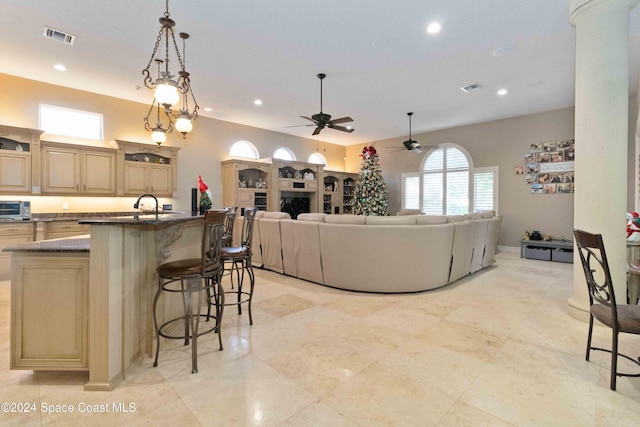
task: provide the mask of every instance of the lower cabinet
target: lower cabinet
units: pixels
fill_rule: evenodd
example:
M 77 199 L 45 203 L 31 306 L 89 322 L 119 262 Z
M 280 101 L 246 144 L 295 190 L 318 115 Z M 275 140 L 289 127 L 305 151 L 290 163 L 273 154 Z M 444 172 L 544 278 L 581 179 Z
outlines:
M 25 243 L 33 241 L 34 225 L 32 222 L 17 222 L 0 223 L 0 280 L 7 279 L 11 276 L 11 252 L 1 252 L 6 247 L 21 243 Z
M 13 252 L 13 265 L 14 274 L 11 285 L 11 350 L 10 369 L 43 370 L 88 371 L 88 307 L 89 253 L 71 256 L 67 254 L 57 256 L 51 253 L 41 254 Z
M 90 226 L 83 224 L 79 224 L 77 220 L 71 221 L 52 221 L 45 224 L 45 240 L 76 236 L 85 234 L 89 234 Z

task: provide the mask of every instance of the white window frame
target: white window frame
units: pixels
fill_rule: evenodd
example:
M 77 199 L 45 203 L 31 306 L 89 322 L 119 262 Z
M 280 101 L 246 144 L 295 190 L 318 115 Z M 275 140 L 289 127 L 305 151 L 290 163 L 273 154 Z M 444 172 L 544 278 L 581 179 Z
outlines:
M 466 149 L 455 144 L 440 144 L 438 148 L 446 149 L 452 147 L 457 149 L 465 155 L 469 163 L 469 200 L 468 204 L 470 213 L 476 211 L 474 206 L 475 182 L 475 175 L 477 174 L 490 172 L 494 174 L 493 181 L 493 208 L 498 216 L 499 212 L 499 170 L 498 166 L 494 166 L 477 168 L 473 168 L 473 161 Z M 423 206 L 423 175 L 424 177 L 423 167 L 429 156 L 434 151 L 429 151 L 424 157 L 420 164 L 420 168 L 418 172 L 410 172 L 402 173 L 401 178 L 401 207 L 404 209 L 415 208 L 407 206 L 407 190 L 406 185 L 408 179 L 419 178 L 419 187 L 418 208 L 422 210 Z M 443 204 L 443 215 L 446 211 L 446 204 Z M 445 191 L 444 185 L 442 190 Z
M 77 138 L 102 141 L 104 136 L 103 114 L 80 110 L 45 104 L 39 104 L 39 128 L 49 134 Z
M 232 145 L 229 152 L 231 157 L 236 157 L 254 159 L 259 159 L 259 153 L 257 149 L 254 144 L 249 141 L 245 140 L 239 140 Z M 248 154 L 249 150 L 253 155 L 247 156 L 243 154 Z M 238 148 L 242 146 L 244 148 Z

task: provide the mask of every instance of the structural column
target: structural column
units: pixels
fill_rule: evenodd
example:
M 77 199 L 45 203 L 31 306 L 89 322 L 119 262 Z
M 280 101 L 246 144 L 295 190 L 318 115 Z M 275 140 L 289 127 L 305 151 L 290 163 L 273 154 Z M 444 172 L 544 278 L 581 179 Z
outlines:
M 603 235 L 616 295 L 622 304 L 626 299 L 626 249 L 627 173 L 629 63 L 629 13 L 638 0 L 575 0 L 571 3 L 570 21 L 576 28 L 575 99 L 575 172 L 574 227 L 583 230 Z M 580 260 L 577 251 L 574 257 L 574 284 L 573 295 L 568 301 L 570 314 L 575 317 L 586 318 L 589 308 L 588 293 Z

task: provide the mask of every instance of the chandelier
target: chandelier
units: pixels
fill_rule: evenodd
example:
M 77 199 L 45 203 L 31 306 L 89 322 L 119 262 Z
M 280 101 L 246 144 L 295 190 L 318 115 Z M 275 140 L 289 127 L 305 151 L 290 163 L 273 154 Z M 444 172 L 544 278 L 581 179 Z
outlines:
M 166 0 L 166 10 L 163 17 L 159 18 L 161 26 L 150 60 L 142 73 L 144 77 L 144 83 L 147 88 L 154 90 L 154 99 L 144 120 L 146 130 L 151 132 L 151 139 L 159 145 L 166 141 L 166 135 L 172 132 L 174 128 L 186 138 L 186 134 L 192 130 L 193 126 L 192 122 L 197 116 L 198 105 L 195 99 L 191 86 L 190 75 L 185 68 L 186 55 L 185 50 L 185 43 L 190 34 L 180 32 L 179 36 L 182 40 L 182 55 L 179 49 L 175 37 L 174 29 L 175 23 L 170 17 L 168 0 Z M 170 43 L 175 53 L 179 66 L 177 76 L 172 74 L 170 70 Z M 151 77 L 150 68 L 155 59 L 157 66 L 157 76 L 155 80 Z M 156 58 L 158 50 L 164 48 L 164 59 Z M 150 119 L 153 115 L 154 107 L 157 111 L 155 124 L 150 123 Z M 172 108 L 181 102 L 178 115 L 173 113 Z M 193 104 L 193 110 L 189 111 L 189 102 L 190 98 Z M 167 121 L 166 125 L 163 120 Z

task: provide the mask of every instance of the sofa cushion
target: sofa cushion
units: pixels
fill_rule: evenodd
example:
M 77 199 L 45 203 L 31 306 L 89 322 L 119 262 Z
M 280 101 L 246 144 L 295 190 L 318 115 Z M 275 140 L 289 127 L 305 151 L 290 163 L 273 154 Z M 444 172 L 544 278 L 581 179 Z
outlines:
M 412 225 L 416 224 L 416 215 L 404 215 L 402 216 L 366 216 L 365 224 L 370 225 Z
M 495 215 L 495 210 L 486 210 L 478 212 L 481 214 L 482 218 L 493 218 Z
M 264 216 L 265 212 L 265 211 L 258 210 L 255 215 L 255 218 L 262 218 Z
M 464 217 L 461 215 L 448 215 L 446 216 L 448 224 L 449 223 L 454 223 L 464 221 Z
M 350 215 L 327 215 L 325 218 L 325 223 L 342 224 L 350 224 L 365 225 L 365 216 L 359 215 Z
M 481 219 L 482 217 L 483 216 L 479 213 L 466 213 L 468 214 L 464 214 L 463 217 L 466 220 L 470 220 Z
M 262 218 L 269 219 L 291 219 L 291 217 L 289 213 L 285 212 L 265 212 Z
M 410 215 L 419 215 L 421 214 L 421 210 L 419 209 L 401 209 L 397 214 L 397 216 Z
M 447 223 L 447 217 L 443 215 L 420 215 L 416 217 L 416 223 L 419 225 L 424 225 L 443 224 Z
M 300 221 L 321 222 L 325 222 L 325 217 L 328 215 L 324 213 L 302 213 L 297 216 L 297 220 Z

